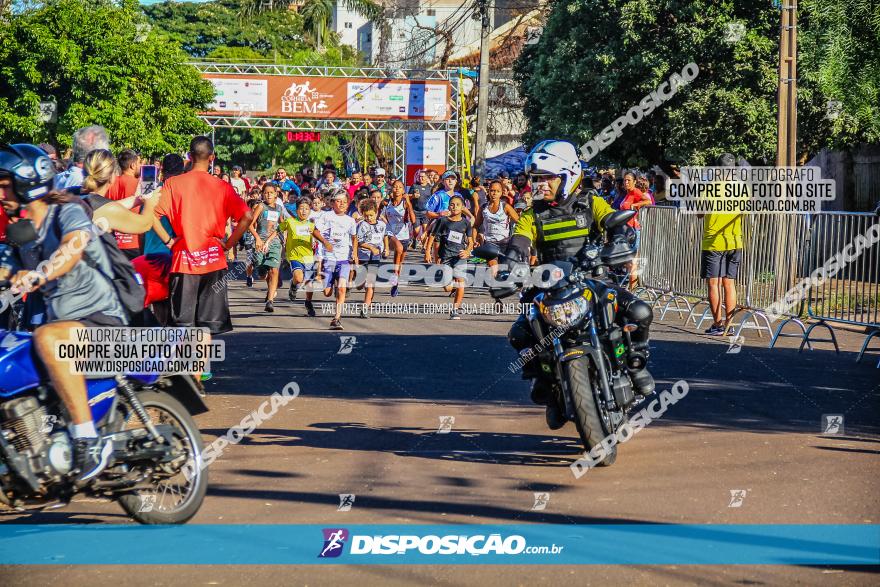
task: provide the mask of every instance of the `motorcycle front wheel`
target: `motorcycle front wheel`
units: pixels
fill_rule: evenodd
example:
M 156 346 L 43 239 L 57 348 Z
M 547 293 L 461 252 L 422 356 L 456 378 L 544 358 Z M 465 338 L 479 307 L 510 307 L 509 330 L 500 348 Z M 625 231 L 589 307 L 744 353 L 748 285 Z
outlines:
M 179 455 L 174 462 L 161 464 L 155 474 L 151 489 L 120 496 L 119 503 L 129 516 L 143 524 L 182 524 L 192 518 L 200 508 L 205 498 L 208 482 L 207 469 L 201 470 L 197 468 L 189 479 L 183 472 L 183 467 L 188 463 L 200 463 L 203 446 L 201 434 L 190 413 L 175 399 L 167 394 L 151 391 L 138 393 L 138 396 L 153 424 L 172 426 L 175 446 Z M 143 427 L 142 423 L 138 417 L 130 414 L 126 428 Z
M 599 390 L 598 383 L 591 375 L 591 359 L 585 356 L 566 362 L 566 370 L 572 398 L 575 415 L 575 424 L 585 449 L 588 453 L 596 446 L 600 444 L 611 431 L 610 423 L 605 424 L 598 407 Z M 616 461 L 617 453 L 616 444 L 598 464 L 602 466 L 610 466 Z

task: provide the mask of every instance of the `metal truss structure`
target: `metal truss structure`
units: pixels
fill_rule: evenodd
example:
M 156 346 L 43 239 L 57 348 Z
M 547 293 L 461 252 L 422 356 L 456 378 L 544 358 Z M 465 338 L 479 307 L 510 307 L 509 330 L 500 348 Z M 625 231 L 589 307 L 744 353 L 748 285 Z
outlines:
M 405 172 L 406 131 L 440 131 L 446 133 L 447 155 L 447 167 L 458 167 L 460 146 L 459 140 L 459 96 L 455 70 L 396 69 L 392 68 L 319 66 L 304 66 L 252 63 L 248 64 L 196 62 L 190 64 L 204 75 L 261 75 L 361 78 L 419 81 L 428 80 L 449 81 L 451 89 L 450 104 L 450 118 L 446 120 L 403 120 L 397 119 L 381 120 L 328 118 L 321 119 L 283 118 L 254 116 L 246 112 L 235 114 L 206 114 L 199 116 L 212 128 L 229 128 L 294 131 L 343 132 L 386 132 L 392 135 L 394 144 L 393 161 L 394 177 L 403 177 Z

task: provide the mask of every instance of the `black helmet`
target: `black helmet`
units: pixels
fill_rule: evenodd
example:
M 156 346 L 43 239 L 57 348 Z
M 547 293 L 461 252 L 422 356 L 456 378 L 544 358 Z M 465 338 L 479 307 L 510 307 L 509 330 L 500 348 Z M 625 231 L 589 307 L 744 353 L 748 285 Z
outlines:
M 18 144 L 10 145 L 2 144 L 0 148 L 0 175 L 7 175 L 12 178 L 14 191 L 18 200 L 23 204 L 42 198 L 51 191 L 54 178 L 56 174 L 54 164 L 45 151 L 32 144 Z

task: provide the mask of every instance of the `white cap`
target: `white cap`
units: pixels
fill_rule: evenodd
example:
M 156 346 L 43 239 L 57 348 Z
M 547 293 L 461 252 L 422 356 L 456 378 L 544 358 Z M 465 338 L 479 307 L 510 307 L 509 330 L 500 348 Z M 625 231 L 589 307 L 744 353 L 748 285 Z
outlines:
M 385 176 L 386 174 L 385 170 L 382 168 L 376 168 L 374 171 L 374 176 Z

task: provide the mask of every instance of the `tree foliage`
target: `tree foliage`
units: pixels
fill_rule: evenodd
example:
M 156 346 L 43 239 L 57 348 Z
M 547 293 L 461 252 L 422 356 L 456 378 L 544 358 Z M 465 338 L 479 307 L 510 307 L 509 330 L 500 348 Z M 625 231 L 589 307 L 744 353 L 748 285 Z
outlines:
M 539 43 L 525 48 L 516 66 L 516 75 L 526 102 L 525 113 L 529 122 L 528 143 L 547 137 L 564 137 L 583 145 L 692 60 L 700 67 L 699 77 L 635 126 L 630 126 L 594 160 L 638 165 L 666 161 L 706 162 L 726 150 L 756 161 L 773 162 L 776 148 L 776 99 L 778 60 L 779 12 L 769 0 L 556 0 Z M 824 146 L 878 140 L 877 62 L 878 40 L 877 18 L 857 20 L 854 4 L 871 5 L 870 0 L 839 0 L 830 4 L 847 5 L 844 9 L 829 10 L 827 0 L 802 0 L 800 17 L 799 70 L 799 147 L 804 156 Z M 839 122 L 827 118 L 827 100 L 841 93 L 845 115 Z M 829 49 L 829 39 L 836 34 L 830 23 L 851 35 Z
M 328 34 L 323 37 L 324 44 L 319 51 L 313 37 L 305 33 L 303 15 L 286 9 L 285 3 L 278 3 L 276 9 L 268 11 L 257 10 L 257 5 L 246 0 L 220 0 L 206 3 L 166 2 L 143 8 L 157 33 L 167 36 L 168 42 L 177 43 L 194 57 L 233 63 L 253 63 L 268 62 L 299 65 L 355 66 L 358 57 L 352 48 L 339 44 L 337 36 Z M 325 133 L 320 143 L 287 143 L 284 131 L 233 129 L 221 128 L 215 131 L 217 157 L 223 162 L 233 162 L 249 169 L 259 170 L 281 165 L 296 166 L 328 156 L 339 158 L 337 137 Z
M 840 114 L 823 125 L 823 137 L 827 133 L 829 145 L 842 148 L 861 142 L 880 143 L 880 2 L 872 0 L 802 0 L 798 3 L 802 13 L 799 42 L 800 58 L 799 62 L 801 83 L 818 104 L 823 100 L 841 103 Z
M 194 57 L 216 60 L 235 59 L 252 62 L 265 60 L 282 63 L 336 65 L 355 64 L 357 57 L 355 51 L 347 46 L 340 46 L 334 34 L 326 36 L 324 51 L 318 51 L 314 42 L 305 32 L 303 16 L 294 11 L 279 9 L 268 11 L 250 11 L 248 3 L 241 0 L 219 0 L 211 2 L 197 3 L 168 1 L 143 7 L 144 12 L 154 27 L 160 30 Z
M 185 64 L 187 57 L 176 45 L 167 43 L 147 27 L 136 0 L 51 0 L 36 8 L 0 16 L 0 141 L 47 141 L 69 146 L 73 131 L 85 125 L 100 124 L 107 128 L 115 147 L 133 147 L 151 155 L 186 147 L 193 135 L 204 132 L 207 127 L 196 116 L 214 96 L 210 84 L 201 80 L 197 71 Z M 56 101 L 58 116 L 57 123 L 43 123 L 38 120 L 39 102 Z

